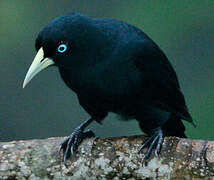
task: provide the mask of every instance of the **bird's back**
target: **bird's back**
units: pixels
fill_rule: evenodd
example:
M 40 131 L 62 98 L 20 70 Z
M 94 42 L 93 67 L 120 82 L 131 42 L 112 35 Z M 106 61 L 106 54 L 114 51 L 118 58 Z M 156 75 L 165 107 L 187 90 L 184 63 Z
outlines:
M 114 47 L 111 55 L 113 55 L 113 59 L 110 57 L 103 62 L 103 67 L 108 67 L 111 71 L 106 77 L 112 76 L 113 80 L 109 80 L 109 83 L 115 80 L 115 84 L 121 85 L 123 83 L 122 89 L 129 89 L 128 87 L 136 88 L 136 93 L 139 93 L 138 89 L 141 89 L 141 93 L 144 98 L 145 102 L 148 98 L 150 102 L 162 109 L 175 113 L 182 118 L 192 122 L 192 119 L 188 111 L 182 92 L 181 92 L 177 76 L 171 64 L 165 55 L 159 47 L 142 31 L 136 27 L 123 22 L 112 19 L 96 19 L 95 21 L 101 30 L 110 37 L 112 38 L 112 43 Z M 115 87 L 114 85 L 111 87 Z M 122 90 L 119 92 L 123 92 Z
M 106 108 L 110 111 L 120 110 L 122 105 L 122 110 L 130 108 L 125 104 L 139 105 L 141 101 L 145 104 L 151 105 L 166 111 L 176 114 L 181 118 L 192 121 L 185 103 L 183 95 L 180 89 L 177 77 L 175 72 L 167 58 L 159 47 L 142 31 L 138 28 L 118 20 L 110 19 L 91 19 L 92 25 L 100 35 L 94 36 L 96 42 L 101 42 L 98 48 L 94 47 L 97 51 L 93 57 L 95 60 L 93 65 L 77 71 L 76 75 L 72 73 L 72 77 L 75 77 L 79 87 L 72 87 L 73 84 L 69 82 L 67 83 L 78 95 L 90 99 L 86 102 L 92 105 L 97 103 L 97 106 L 109 106 Z M 69 74 L 68 70 L 61 70 L 62 74 Z M 64 80 L 70 81 L 69 75 L 66 75 Z M 100 97 L 95 100 L 92 98 L 93 96 Z M 67 73 L 63 73 L 62 71 L 67 71 Z

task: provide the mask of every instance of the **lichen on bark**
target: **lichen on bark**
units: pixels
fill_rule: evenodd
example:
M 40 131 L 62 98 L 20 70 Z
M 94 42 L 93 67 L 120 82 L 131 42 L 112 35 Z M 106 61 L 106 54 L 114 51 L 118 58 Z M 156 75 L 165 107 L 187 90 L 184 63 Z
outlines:
M 138 154 L 139 147 L 146 138 L 145 136 L 133 136 L 131 137 L 105 138 L 106 139 L 93 138 L 84 140 L 79 148 L 77 153 L 66 164 L 62 163 L 58 151 L 59 144 L 64 138 L 52 138 L 37 140 L 2 142 L 0 144 L 0 179 L 116 179 L 172 179 L 214 179 L 214 141 L 210 141 L 183 139 L 172 137 L 165 138 L 163 142 L 161 152 L 157 158 L 153 153 L 147 165 L 142 165 L 141 160 L 143 154 Z

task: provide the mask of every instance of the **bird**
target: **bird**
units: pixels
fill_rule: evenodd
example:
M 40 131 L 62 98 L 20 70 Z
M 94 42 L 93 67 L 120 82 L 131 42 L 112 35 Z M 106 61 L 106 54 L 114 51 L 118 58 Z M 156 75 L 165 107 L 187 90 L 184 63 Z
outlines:
M 51 66 L 57 67 L 61 77 L 67 86 L 76 93 L 79 103 L 88 114 L 91 117 L 76 127 L 69 137 L 62 142 L 60 146 L 60 151 L 63 151 L 63 160 L 64 162 L 73 156 L 81 142 L 86 138 L 95 137 L 94 131 L 84 129 L 94 121 L 101 123 L 110 112 L 118 114 L 123 120 L 135 119 L 138 123 L 141 130 L 148 136 L 147 140 L 140 145 L 139 152 L 141 154 L 143 149 L 148 148 L 142 157 L 142 163 L 149 159 L 153 150 L 157 156 L 161 150 L 161 144 L 165 136 L 175 136 L 185 138 L 185 127 L 182 120 L 186 120 L 194 125 L 193 120 L 189 112 L 175 72 L 167 57 L 157 44 L 145 33 L 140 29 L 123 21 L 107 18 L 94 18 L 78 13 L 70 13 L 54 19 L 42 28 L 37 37 L 35 42 L 35 46 L 37 53 L 25 77 L 23 84 L 23 88 L 41 71 Z

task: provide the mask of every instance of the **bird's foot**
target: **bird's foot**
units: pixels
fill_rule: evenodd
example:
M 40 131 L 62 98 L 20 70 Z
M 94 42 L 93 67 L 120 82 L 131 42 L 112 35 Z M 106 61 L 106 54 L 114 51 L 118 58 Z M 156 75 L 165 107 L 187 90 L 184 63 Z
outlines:
M 161 144 L 163 139 L 163 133 L 161 129 L 162 128 L 158 128 L 156 129 L 152 132 L 150 137 L 144 142 L 140 149 L 138 153 L 141 153 L 144 148 L 147 147 L 148 147 L 148 148 L 142 159 L 142 164 L 144 164 L 144 163 L 150 156 L 153 148 L 155 148 L 155 155 L 157 156 L 159 153 L 161 148 Z
M 66 162 L 76 151 L 81 142 L 86 138 L 95 137 L 95 134 L 90 130 L 85 131 L 87 132 L 83 132 L 84 130 L 85 129 L 81 127 L 83 126 L 81 125 L 76 128 L 75 128 L 73 133 L 65 140 L 61 143 L 59 150 L 59 152 L 60 154 L 62 150 L 63 152 L 63 162 Z

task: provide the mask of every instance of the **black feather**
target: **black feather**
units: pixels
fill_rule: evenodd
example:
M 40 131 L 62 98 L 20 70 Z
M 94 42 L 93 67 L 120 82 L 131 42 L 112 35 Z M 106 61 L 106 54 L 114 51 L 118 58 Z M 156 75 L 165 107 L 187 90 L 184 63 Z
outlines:
M 77 94 L 80 104 L 90 115 L 91 119 L 77 128 L 70 138 L 70 141 L 66 141 L 62 144 L 62 149 L 66 155 L 65 160 L 68 156 L 68 152 L 67 147 L 71 148 L 73 143 L 76 148 L 76 143 L 72 141 L 72 138 L 77 137 L 92 120 L 92 119 L 101 122 L 109 112 L 117 113 L 125 117 L 124 119 L 133 118 L 138 121 L 141 129 L 151 137 L 149 141 L 141 147 L 157 144 L 157 152 L 160 148 L 159 145 L 163 136 L 173 136 L 186 137 L 184 132 L 185 128 L 182 122 L 182 119 L 193 122 L 189 113 L 174 70 L 167 58 L 160 48 L 143 32 L 139 29 L 135 27 L 120 21 L 112 19 L 93 19 L 83 15 L 77 14 L 71 14 L 57 18 L 44 27 L 37 37 L 36 46 L 37 50 L 43 47 L 45 55 L 53 60 L 58 68 L 62 78 L 69 88 L 71 88 Z M 63 54 L 56 51 L 60 43 L 65 43 L 68 47 L 67 51 Z M 147 152 L 146 157 L 149 157 L 150 152 Z

